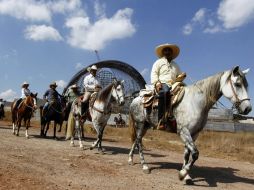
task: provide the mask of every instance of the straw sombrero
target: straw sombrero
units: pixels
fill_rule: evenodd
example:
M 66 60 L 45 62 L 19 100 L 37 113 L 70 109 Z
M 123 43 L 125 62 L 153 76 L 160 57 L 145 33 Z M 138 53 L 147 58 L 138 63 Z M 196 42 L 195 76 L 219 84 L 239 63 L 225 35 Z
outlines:
M 72 89 L 80 88 L 75 84 L 74 84 L 69 87 Z
M 58 87 L 57 86 L 56 82 L 52 82 L 49 86 L 51 87 L 52 86 Z
M 29 83 L 25 82 L 21 85 L 23 89 L 24 86 L 29 86 Z
M 98 70 L 98 69 L 96 65 L 92 65 L 92 66 L 87 68 L 87 71 L 90 72 L 92 70 Z
M 164 48 L 170 48 L 172 50 L 173 54 L 172 58 L 173 57 L 174 60 L 179 54 L 180 50 L 178 46 L 174 44 L 170 44 L 166 43 L 167 44 L 162 44 L 156 47 L 155 49 L 156 55 L 160 58 L 163 56 L 162 51 Z

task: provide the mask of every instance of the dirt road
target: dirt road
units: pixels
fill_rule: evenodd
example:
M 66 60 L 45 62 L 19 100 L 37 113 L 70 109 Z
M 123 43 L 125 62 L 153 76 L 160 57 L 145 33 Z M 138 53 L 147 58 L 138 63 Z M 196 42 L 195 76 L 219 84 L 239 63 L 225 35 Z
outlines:
M 10 126 L 0 126 L 0 132 L 1 136 L 0 143 L 0 189 L 36 189 L 40 190 L 49 189 L 137 189 L 208 189 L 237 189 L 246 190 L 254 189 L 254 165 L 246 162 L 231 161 L 206 157 L 201 155 L 195 166 L 191 175 L 194 179 L 195 185 L 189 186 L 178 180 L 178 171 L 181 167 L 182 159 L 182 154 L 154 149 L 146 150 L 145 155 L 151 169 L 151 174 L 144 174 L 139 163 L 139 156 L 135 154 L 135 166 L 129 166 L 127 162 L 129 148 L 129 144 L 123 142 L 119 142 L 117 138 L 107 137 L 104 142 L 105 154 L 98 154 L 96 150 L 80 150 L 79 146 L 73 147 L 69 147 L 69 141 L 59 140 L 55 140 L 51 138 L 43 139 L 38 136 L 39 132 L 39 128 L 30 128 L 30 138 L 26 140 L 24 129 L 21 130 L 19 137 L 12 135 L 12 131 Z M 89 138 L 84 142 L 85 148 L 88 148 L 94 139 Z

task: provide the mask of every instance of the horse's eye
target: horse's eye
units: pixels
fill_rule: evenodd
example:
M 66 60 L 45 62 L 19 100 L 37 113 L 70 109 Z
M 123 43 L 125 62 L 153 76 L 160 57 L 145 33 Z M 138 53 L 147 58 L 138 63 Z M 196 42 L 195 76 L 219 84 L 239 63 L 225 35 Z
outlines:
M 235 83 L 235 85 L 234 83 L 235 87 L 240 88 L 241 87 L 241 83 Z

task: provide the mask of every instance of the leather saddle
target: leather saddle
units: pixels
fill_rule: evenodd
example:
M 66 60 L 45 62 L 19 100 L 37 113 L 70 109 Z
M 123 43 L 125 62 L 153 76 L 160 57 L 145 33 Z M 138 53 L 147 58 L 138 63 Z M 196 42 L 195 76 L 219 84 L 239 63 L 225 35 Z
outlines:
M 146 89 L 142 89 L 139 94 L 142 98 L 142 103 L 144 108 L 158 108 L 158 99 L 156 98 L 157 92 L 155 88 L 151 85 L 147 86 L 146 85 Z M 175 82 L 172 86 L 170 93 L 171 98 L 169 97 L 171 101 L 171 107 L 173 108 L 181 101 L 183 97 L 185 92 L 184 88 L 184 84 L 181 82 Z

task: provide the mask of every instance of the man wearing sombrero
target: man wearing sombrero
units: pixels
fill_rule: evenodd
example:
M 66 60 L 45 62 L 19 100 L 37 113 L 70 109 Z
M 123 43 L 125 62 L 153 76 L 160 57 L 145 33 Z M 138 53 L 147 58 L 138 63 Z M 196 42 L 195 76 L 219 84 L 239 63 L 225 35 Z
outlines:
M 69 87 L 64 95 L 64 96 L 67 100 L 66 111 L 67 109 L 66 113 L 70 113 L 69 112 L 71 108 L 71 106 L 74 100 L 80 96 L 79 87 L 75 84 L 74 84 Z
M 14 106 L 14 109 L 18 108 L 19 105 L 22 101 L 24 99 L 31 94 L 31 93 L 28 87 L 29 87 L 29 83 L 25 82 L 21 85 L 21 96 L 16 102 Z
M 156 54 L 159 58 L 153 65 L 151 73 L 151 83 L 157 88 L 155 89 L 159 89 L 158 94 L 159 103 L 158 104 L 158 120 L 160 123 L 159 129 L 163 129 L 165 128 L 164 124 L 165 120 L 164 116 L 165 112 L 170 106 L 169 93 L 170 95 L 171 85 L 180 77 L 186 78 L 185 77 L 185 73 L 182 73 L 178 65 L 173 61 L 179 54 L 180 50 L 178 46 L 174 44 L 164 44 L 157 46 L 155 50 Z
M 59 102 L 59 99 L 63 96 L 59 94 L 56 89 L 57 85 L 56 82 L 52 82 L 49 86 L 50 88 L 44 93 L 43 98 L 45 101 L 46 99 L 46 102 L 43 108 L 43 115 L 45 115 L 45 113 L 46 113 L 48 109 L 49 103 L 55 102 Z
M 85 103 L 84 106 L 84 110 L 85 112 L 88 107 L 88 101 L 92 93 L 101 89 L 101 85 L 98 76 L 96 75 L 97 71 L 98 70 L 96 65 L 92 65 L 90 68 L 89 66 L 87 70 L 89 73 L 90 74 L 86 76 L 83 81 L 83 86 L 85 90 L 85 91 L 82 102 Z

